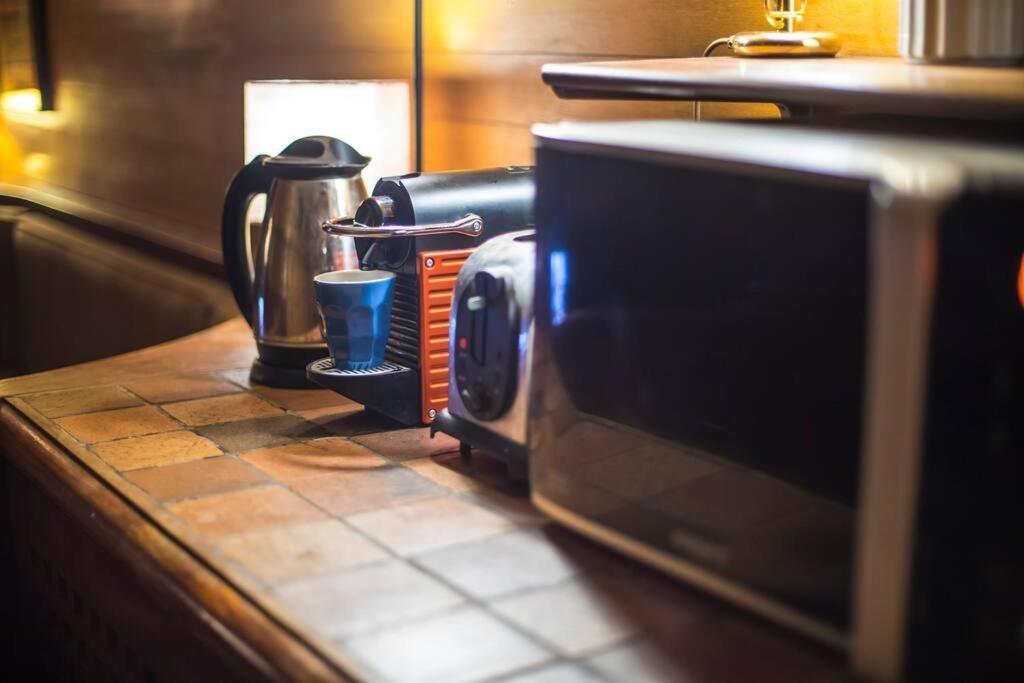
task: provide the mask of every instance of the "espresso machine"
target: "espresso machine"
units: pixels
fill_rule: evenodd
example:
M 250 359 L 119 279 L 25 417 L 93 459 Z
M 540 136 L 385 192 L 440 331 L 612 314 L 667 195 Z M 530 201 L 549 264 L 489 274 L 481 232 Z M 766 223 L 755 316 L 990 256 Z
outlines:
M 384 364 L 366 370 L 339 370 L 328 357 L 313 362 L 306 367 L 309 379 L 405 425 L 431 424 L 448 402 L 449 364 L 449 333 L 453 294 L 460 269 L 476 248 L 488 238 L 533 226 L 533 167 L 514 166 L 470 171 L 410 174 L 379 179 L 371 195 L 360 204 L 353 216 L 326 221 L 322 229 L 330 235 L 354 238 L 362 269 L 396 272 L 395 291 Z

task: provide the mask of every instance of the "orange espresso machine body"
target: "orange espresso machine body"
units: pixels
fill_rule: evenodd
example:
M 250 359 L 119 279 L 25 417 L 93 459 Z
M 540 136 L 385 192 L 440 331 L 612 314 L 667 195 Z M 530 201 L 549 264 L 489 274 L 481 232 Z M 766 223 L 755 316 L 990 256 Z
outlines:
M 370 197 L 361 204 L 354 219 L 331 221 L 324 229 L 335 235 L 354 237 L 362 268 L 392 271 L 397 275 L 385 363 L 373 369 L 349 371 L 335 370 L 327 358 L 313 363 L 307 368 L 310 379 L 404 425 L 430 424 L 447 404 L 449 365 L 448 345 L 452 298 L 459 270 L 477 246 L 496 235 L 533 226 L 533 168 L 522 166 L 439 173 L 416 173 L 379 179 Z

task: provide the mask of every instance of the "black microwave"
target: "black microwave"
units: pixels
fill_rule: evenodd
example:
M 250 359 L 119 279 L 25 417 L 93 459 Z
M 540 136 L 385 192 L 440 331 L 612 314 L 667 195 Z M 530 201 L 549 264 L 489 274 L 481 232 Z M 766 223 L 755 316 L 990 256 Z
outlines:
M 537 272 L 529 431 L 532 496 L 537 505 L 558 521 L 748 609 L 847 651 L 854 671 L 878 680 L 1024 677 L 1024 151 L 765 125 L 650 121 L 536 125 Z

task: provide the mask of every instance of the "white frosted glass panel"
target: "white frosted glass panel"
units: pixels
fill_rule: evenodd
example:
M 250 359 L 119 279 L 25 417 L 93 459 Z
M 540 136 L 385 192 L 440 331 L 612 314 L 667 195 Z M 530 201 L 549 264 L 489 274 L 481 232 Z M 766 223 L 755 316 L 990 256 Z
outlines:
M 244 161 L 248 161 L 258 154 L 275 155 L 295 139 L 312 135 L 326 135 L 342 140 L 373 160 L 362 174 L 369 191 L 380 176 L 403 174 L 412 170 L 410 159 L 410 97 L 408 84 L 403 81 L 251 81 L 244 84 L 245 135 L 244 140 Z

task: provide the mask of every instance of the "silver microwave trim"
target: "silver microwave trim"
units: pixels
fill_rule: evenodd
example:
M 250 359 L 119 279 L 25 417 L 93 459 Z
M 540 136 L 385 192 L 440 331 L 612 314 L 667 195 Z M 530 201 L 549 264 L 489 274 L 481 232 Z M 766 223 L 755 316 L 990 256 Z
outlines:
M 830 180 L 890 184 L 905 189 L 922 180 L 921 170 L 953 166 L 965 169 L 972 184 L 1004 184 L 1017 188 L 1024 187 L 1024 152 L 1012 146 L 958 142 L 938 142 L 927 138 L 800 129 L 765 123 L 734 123 L 646 120 L 583 123 L 567 122 L 534 125 L 531 129 L 537 148 L 594 154 L 661 165 L 735 169 L 777 177 L 790 177 L 794 174 L 816 177 L 818 183 Z
M 903 173 L 871 185 L 870 225 L 867 362 L 859 489 L 860 498 L 856 528 L 852 621 L 849 658 L 853 670 L 877 680 L 899 680 L 903 674 L 920 477 L 932 308 L 934 301 L 939 223 L 943 207 L 963 191 L 966 182 L 958 168 L 934 163 L 902 168 Z

